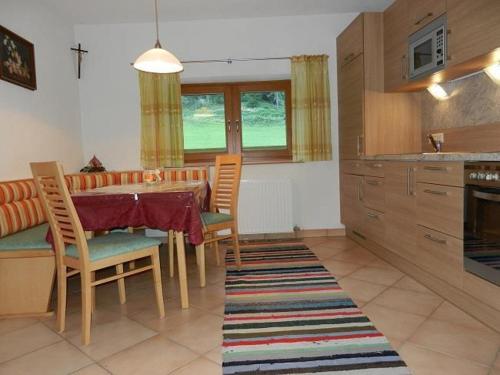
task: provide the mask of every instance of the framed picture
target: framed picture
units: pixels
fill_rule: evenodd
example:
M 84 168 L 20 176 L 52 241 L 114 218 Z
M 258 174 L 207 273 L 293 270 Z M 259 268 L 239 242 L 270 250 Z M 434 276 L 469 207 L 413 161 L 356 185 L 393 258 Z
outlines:
M 0 25 L 0 79 L 13 83 L 32 90 L 36 90 L 36 79 L 35 64 L 34 47 L 32 43 Z

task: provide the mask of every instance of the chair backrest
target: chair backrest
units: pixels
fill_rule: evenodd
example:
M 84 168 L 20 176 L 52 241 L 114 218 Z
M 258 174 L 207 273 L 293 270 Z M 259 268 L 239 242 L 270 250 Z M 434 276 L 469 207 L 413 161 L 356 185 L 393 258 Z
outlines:
M 72 244 L 77 247 L 79 254 L 79 260 L 83 267 L 87 265 L 89 261 L 88 247 L 85 234 L 75 208 L 65 181 L 63 170 L 61 164 L 57 162 L 40 162 L 30 164 L 38 194 L 44 205 L 51 230 L 56 252 L 56 257 L 60 258 L 64 257 L 66 244 Z
M 235 219 L 237 216 L 238 198 L 241 174 L 242 156 L 237 154 L 230 154 L 226 155 L 219 155 L 216 157 L 216 161 L 214 183 L 211 199 L 210 210 L 213 212 L 229 210 L 229 212 Z

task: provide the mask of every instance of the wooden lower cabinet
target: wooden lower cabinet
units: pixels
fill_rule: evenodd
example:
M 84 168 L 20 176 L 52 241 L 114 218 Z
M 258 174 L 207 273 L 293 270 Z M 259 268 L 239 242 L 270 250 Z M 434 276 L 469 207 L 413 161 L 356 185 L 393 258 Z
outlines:
M 384 178 L 367 176 L 364 176 L 362 186 L 362 196 L 361 196 L 364 206 L 367 208 L 381 212 L 385 212 L 385 195 Z
M 415 260 L 417 255 L 416 234 L 416 186 L 415 179 L 416 163 L 408 162 L 392 162 L 387 164 L 387 168 L 385 180 L 386 244 L 388 249 L 405 258 L 411 261 Z
M 364 216 L 364 212 L 365 210 L 361 198 L 362 180 L 362 176 L 347 174 L 342 174 L 341 193 L 342 197 L 341 202 L 341 219 L 342 223 L 356 231 L 362 231 Z
M 459 288 L 463 288 L 463 275 L 464 271 L 463 264 L 463 241 L 451 236 L 418 225 L 417 234 L 417 252 L 415 260 L 414 258 L 415 263 L 434 275 Z
M 374 210 L 366 208 L 365 213 L 363 224 L 362 231 L 365 237 L 369 238 L 376 243 L 382 246 L 386 245 L 385 244 L 385 215 L 381 212 Z

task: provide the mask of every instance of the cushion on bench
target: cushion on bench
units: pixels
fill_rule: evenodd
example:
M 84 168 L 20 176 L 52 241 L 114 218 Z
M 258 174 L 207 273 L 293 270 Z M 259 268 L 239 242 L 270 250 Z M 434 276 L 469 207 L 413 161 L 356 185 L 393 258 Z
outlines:
M 161 245 L 161 242 L 155 239 L 143 236 L 126 233 L 115 232 L 107 235 L 99 236 L 91 239 L 87 241 L 88 244 L 90 260 L 95 261 L 126 253 L 151 247 Z M 77 247 L 74 245 L 70 245 L 66 247 L 66 255 L 75 258 L 79 258 L 79 253 Z
M 27 229 L 5 237 L 0 238 L 0 251 L 33 250 L 37 250 L 44 249 L 51 250 L 51 245 L 45 240 L 49 226 L 47 222 L 46 223 Z

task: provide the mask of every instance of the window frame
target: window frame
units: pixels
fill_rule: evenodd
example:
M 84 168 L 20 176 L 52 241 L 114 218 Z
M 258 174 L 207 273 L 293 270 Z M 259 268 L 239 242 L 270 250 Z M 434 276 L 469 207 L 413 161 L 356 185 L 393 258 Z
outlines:
M 292 160 L 291 90 L 291 80 L 276 80 L 274 81 L 263 81 L 216 83 L 186 84 L 181 84 L 181 95 L 212 94 L 224 93 L 225 119 L 226 149 L 214 151 L 209 150 L 191 151 L 184 151 L 185 164 L 193 164 L 211 162 L 215 160 L 216 155 L 231 153 L 241 153 L 243 157 L 243 162 L 280 162 Z M 286 134 L 286 139 L 287 143 L 286 147 L 272 148 L 268 148 L 242 149 L 242 132 L 241 93 L 250 92 L 261 92 L 263 91 L 285 91 Z

